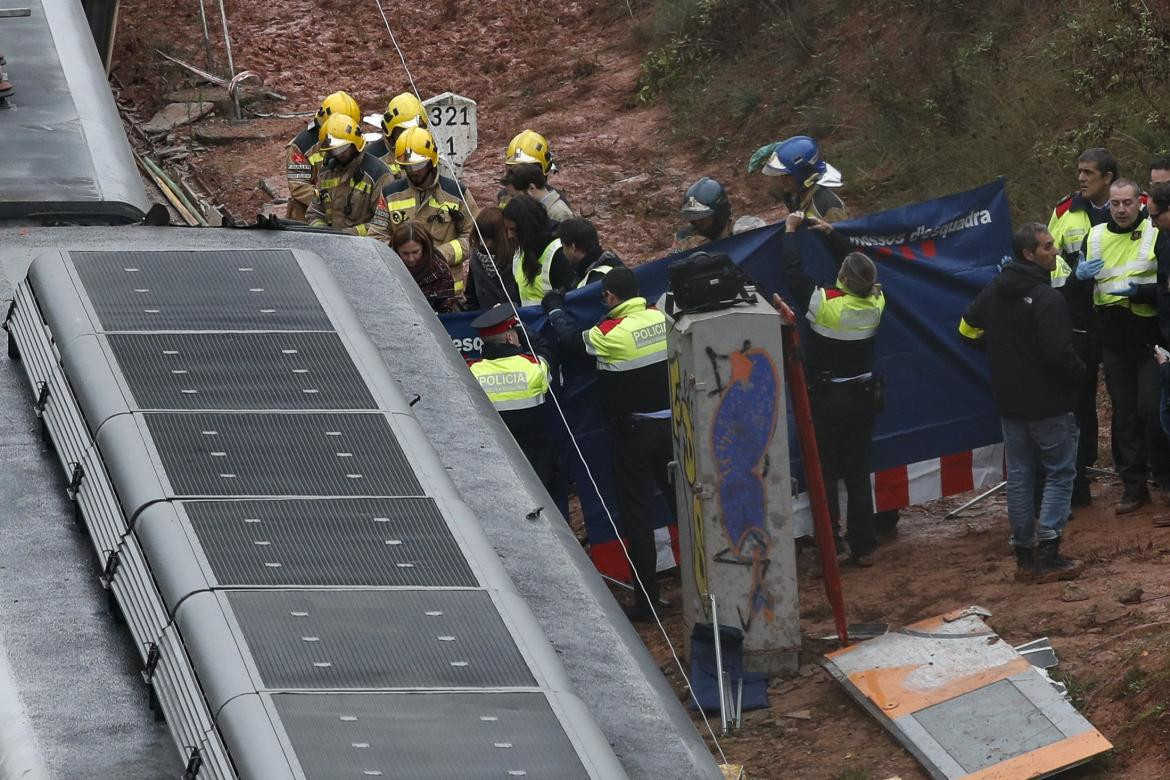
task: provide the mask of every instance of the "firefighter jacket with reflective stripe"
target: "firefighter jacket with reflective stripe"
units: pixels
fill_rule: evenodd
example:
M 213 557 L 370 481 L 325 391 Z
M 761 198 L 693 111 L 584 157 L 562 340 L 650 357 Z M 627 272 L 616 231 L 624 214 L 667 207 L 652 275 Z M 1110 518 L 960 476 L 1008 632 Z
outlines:
M 790 211 L 802 211 L 808 216 L 815 217 L 830 223 L 834 223 L 846 220 L 849 216 L 845 202 L 830 189 L 819 185 L 815 185 L 801 194 L 791 194 L 785 198 L 785 202 Z
M 502 412 L 536 407 L 544 403 L 549 387 L 549 365 L 542 359 L 525 353 L 491 359 L 481 359 L 470 363 L 471 370 L 497 411 Z
M 317 142 L 317 129 L 315 125 L 304 130 L 285 146 L 286 175 L 290 194 L 286 214 L 287 218 L 301 221 L 305 220 L 307 209 L 316 196 L 316 187 L 320 167 L 324 159 Z
M 470 239 L 478 210 L 469 190 L 462 188 L 452 179 L 432 173 L 432 177 L 421 187 L 416 187 L 406 178 L 393 182 L 385 193 L 385 203 L 378 206 L 386 212 L 388 224 L 384 235 L 375 236 L 388 243 L 394 228 L 406 221 L 415 221 L 426 227 L 437 249 L 451 268 L 457 293 L 463 293 L 465 273 L 465 261 L 470 252 Z M 461 190 L 467 202 L 466 208 L 460 194 Z
M 1130 231 L 1116 232 L 1107 224 L 1097 225 L 1091 229 L 1085 242 L 1086 260 L 1103 259 L 1105 264 L 1095 279 L 1093 300 L 1096 308 L 1115 307 L 1129 308 L 1135 315 L 1143 317 L 1154 317 L 1157 313 L 1156 307 L 1146 303 L 1137 303 L 1130 297 L 1115 294 L 1128 291 L 1131 284 L 1143 285 L 1157 283 L 1157 262 L 1154 249 L 1158 231 L 1147 217 L 1142 220 Z
M 388 167 L 394 180 L 398 181 L 405 178 L 405 171 L 396 161 L 394 157 L 394 149 L 388 145 L 386 137 L 382 137 L 377 140 L 368 143 L 364 151 L 368 154 L 372 155 L 383 161 Z
M 523 267 L 524 254 L 523 249 L 517 249 L 512 262 L 513 275 L 516 282 L 520 297 L 522 306 L 535 305 L 539 304 L 546 293 L 553 289 L 551 278 L 554 255 L 561 249 L 561 239 L 554 239 L 545 246 L 538 259 L 540 270 L 531 280 L 527 279 Z
M 318 195 L 309 208 L 307 218 L 311 226 L 330 227 L 361 236 L 371 235 L 385 229 L 385 215 L 377 211 L 377 205 L 385 189 L 393 184 L 388 168 L 379 159 L 360 152 L 350 163 L 340 168 L 322 167 L 319 176 Z
M 540 198 L 539 201 L 544 208 L 550 220 L 556 222 L 561 222 L 572 219 L 576 216 L 561 194 L 556 190 L 552 188 L 547 188 L 547 194 Z

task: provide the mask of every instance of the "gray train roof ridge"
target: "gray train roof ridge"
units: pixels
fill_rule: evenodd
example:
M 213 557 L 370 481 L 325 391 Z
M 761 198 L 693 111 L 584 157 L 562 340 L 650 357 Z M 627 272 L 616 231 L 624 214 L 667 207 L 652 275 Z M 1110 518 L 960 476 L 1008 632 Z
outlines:
M 83 249 L 222 248 L 225 243 L 250 249 L 296 247 L 317 251 L 335 272 L 360 321 L 372 335 L 383 360 L 393 364 L 407 392 L 420 391 L 424 399 L 414 410 L 429 438 L 443 445 L 442 457 L 450 474 L 475 512 L 517 587 L 549 636 L 572 681 L 632 777 L 657 777 L 667 774 L 690 777 L 720 777 L 717 767 L 663 678 L 555 510 L 548 509 L 536 523 L 521 519 L 537 505 L 551 506 L 514 444 L 449 344 L 448 338 L 405 272 L 386 250 L 369 241 L 338 237 L 244 231 L 229 234 L 145 228 L 129 229 L 42 230 L 6 243 L 0 260 L 18 271 L 38 253 L 36 246 L 63 246 Z M 182 513 L 199 502 L 177 502 L 182 533 L 189 533 L 190 521 Z M 526 552 L 527 545 L 540 548 L 539 559 Z M 207 563 L 195 576 L 208 577 Z M 479 453 L 491 452 L 486 462 Z
M 201 399 L 183 369 L 163 371 L 171 379 L 177 413 L 143 412 L 118 408 L 118 402 L 157 388 L 159 377 L 142 376 L 142 371 L 122 374 L 123 392 L 117 394 L 116 362 L 73 360 L 71 355 L 104 355 L 92 339 L 105 340 L 118 326 L 144 327 L 140 314 L 158 314 L 159 327 L 170 330 L 185 320 L 200 328 L 217 324 L 232 330 L 247 325 L 266 328 L 286 303 L 294 321 L 280 324 L 318 329 L 330 322 L 308 303 L 309 292 L 330 300 L 328 273 L 310 273 L 313 288 L 278 272 L 311 264 L 306 256 L 295 259 L 291 252 L 215 253 L 187 254 L 76 252 L 67 257 L 53 252 L 34 261 L 12 320 L 22 353 L 56 353 L 78 388 L 83 421 L 95 433 L 104 457 L 88 459 L 83 477 L 74 486 L 85 517 L 115 516 L 119 509 L 97 508 L 86 497 L 96 493 L 98 503 L 109 502 L 116 491 L 128 529 L 122 533 L 118 527 L 93 528 L 98 551 L 118 550 L 108 560 L 106 574 L 136 637 L 147 651 L 144 659 L 180 746 L 202 745 L 199 758 L 215 776 L 234 776 L 215 729 L 242 736 L 229 751 L 247 777 L 265 766 L 265 776 L 274 776 L 274 756 L 282 755 L 286 724 L 273 720 L 273 732 L 257 733 L 260 710 L 243 700 L 266 691 L 331 690 L 508 690 L 514 707 L 521 705 L 516 693 L 544 694 L 525 704 L 529 729 L 511 732 L 517 751 L 512 742 L 473 743 L 463 746 L 488 755 L 449 757 L 459 765 L 483 765 L 503 747 L 510 751 L 494 763 L 514 775 L 619 777 L 623 772 L 584 706 L 575 701 L 554 654 L 535 628 L 522 600 L 509 593 L 510 585 L 493 552 L 478 535 L 474 518 L 464 509 L 460 541 L 489 589 L 470 591 L 452 589 L 427 593 L 392 590 L 340 591 L 327 598 L 326 616 L 335 611 L 349 619 L 316 630 L 313 637 L 292 635 L 308 622 L 309 611 L 265 608 L 279 593 L 198 590 L 177 595 L 164 604 L 154 603 L 151 578 L 167 579 L 177 550 L 190 554 L 192 545 L 164 544 L 145 554 L 133 525 L 143 510 L 169 505 L 168 500 L 188 496 L 299 495 L 299 483 L 276 479 L 266 470 L 253 485 L 238 489 L 237 474 L 221 472 L 224 467 L 242 472 L 246 464 L 217 459 L 211 472 L 188 478 L 192 452 L 207 454 L 206 446 L 232 449 L 262 442 L 271 445 L 252 455 L 281 453 L 299 445 L 308 452 L 312 446 L 303 435 L 313 422 L 324 424 L 318 439 L 328 451 L 342 446 L 354 451 L 327 454 L 349 456 L 339 476 L 339 495 L 362 495 L 368 490 L 351 488 L 349 479 L 366 475 L 344 471 L 389 465 L 369 462 L 390 454 L 402 469 L 374 489 L 387 496 L 453 493 L 440 464 L 426 462 L 431 446 L 412 423 L 408 408 L 387 376 L 379 385 L 396 411 L 374 415 L 365 413 L 374 403 L 338 414 L 267 412 L 193 413 L 190 408 L 216 407 L 215 398 Z M 397 670 L 380 669 L 386 659 L 367 657 L 370 647 L 393 646 L 391 657 L 409 657 L 426 631 L 442 631 L 437 640 L 457 650 L 445 666 L 435 659 Z M 250 626 L 254 621 L 285 630 L 284 643 L 311 650 L 298 663 L 317 674 L 299 674 L 287 668 L 288 658 L 265 665 L 256 661 L 267 656 L 269 632 Z M 364 751 L 357 767 L 368 766 L 372 758 L 401 763 L 406 744 L 385 745 L 395 734 L 381 734 L 382 751 Z M 323 753 L 315 730 L 300 732 L 313 745 L 294 744 L 289 776 L 302 776 L 296 761 Z M 214 323 L 181 316 L 184 306 L 194 314 L 200 308 L 187 291 L 199 289 L 203 304 L 215 303 Z M 310 661 L 326 646 L 355 647 L 366 641 L 366 652 L 343 652 L 333 661 Z M 226 271 L 247 303 L 214 294 Z M 479 699 L 484 723 L 513 719 L 497 713 L 490 694 Z M 248 395 L 266 395 L 269 387 L 245 387 L 243 408 L 272 406 Z M 371 618 L 388 617 L 390 626 L 410 626 L 412 631 L 373 632 Z M 54 412 L 62 399 L 49 394 L 41 404 L 52 432 Z M 178 350 L 158 350 L 167 366 L 188 365 Z M 30 380 L 36 388 L 47 379 L 30 360 Z M 274 348 L 270 356 L 284 362 L 299 350 Z M 232 318 L 234 302 L 261 316 Z M 478 583 L 464 579 L 444 584 L 457 588 L 478 587 Z M 316 767 L 322 771 L 347 752 L 332 745 L 333 761 Z M 443 618 L 471 598 L 459 620 Z M 416 754 L 416 769 L 424 768 L 433 752 Z M 45 332 L 37 333 L 42 316 L 55 343 L 45 343 Z M 396 443 L 410 439 L 411 465 Z M 320 461 L 298 476 L 305 478 L 327 467 Z M 151 339 L 159 333 L 125 333 L 126 339 Z M 582 765 L 571 771 L 565 762 L 575 751 Z M 239 602 L 251 605 L 247 620 L 239 619 Z M 314 599 L 310 591 L 292 597 L 298 604 Z M 393 437 L 377 437 L 392 418 Z M 511 659 L 490 658 L 508 654 L 509 639 L 517 643 Z M 445 499 L 450 515 L 459 503 L 457 496 Z M 319 695 L 314 699 L 319 709 L 334 706 Z M 288 344 L 292 333 L 252 335 L 279 335 L 278 344 Z M 410 471 L 432 483 L 426 492 Z M 308 378 L 313 385 L 329 384 L 329 377 Z M 422 595 L 405 614 L 401 603 Z M 241 649 L 240 666 L 234 665 L 233 646 Z M 331 495 L 330 485 L 322 484 L 314 493 Z M 43 311 L 27 304 L 30 290 Z M 171 272 L 176 264 L 197 278 Z M 343 610 L 357 600 L 366 604 L 362 609 Z M 232 429 L 243 422 L 243 432 L 233 439 Z M 442 696 L 429 706 L 441 712 Z M 200 691 L 211 708 L 200 708 Z M 408 619 L 416 612 L 426 626 Z M 531 773 L 515 767 L 534 763 Z M 445 609 L 424 610 L 427 602 Z M 143 484 L 143 474 L 159 477 Z M 293 441 L 282 438 L 292 427 Z M 344 311 L 344 301 L 330 309 Z M 102 469 L 109 462 L 112 479 Z M 229 453 L 211 450 L 211 457 Z M 319 682 L 322 673 L 333 682 Z M 189 334 L 205 340 L 207 333 Z M 281 711 L 278 702 L 269 714 Z M 540 733 L 540 749 L 533 748 Z M 180 316 L 167 318 L 174 309 Z
M 5 69 L 16 90 L 8 108 L 0 113 L 0 222 L 83 224 L 120 224 L 141 221 L 150 204 L 139 175 L 82 7 L 78 0 L 20 0 L 17 6 L 31 10 L 28 16 L 0 18 L 0 40 L 4 41 Z

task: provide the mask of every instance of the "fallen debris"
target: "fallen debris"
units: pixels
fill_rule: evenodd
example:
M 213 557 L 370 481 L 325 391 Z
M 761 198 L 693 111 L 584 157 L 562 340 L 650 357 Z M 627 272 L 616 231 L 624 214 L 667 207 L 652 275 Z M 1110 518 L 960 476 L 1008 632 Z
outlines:
M 811 710 L 804 709 L 806 710 L 799 710 L 783 714 L 784 717 L 793 719 L 804 720 L 812 720 Z
M 978 608 L 970 608 L 931 618 L 871 640 L 826 655 L 825 666 L 859 704 L 893 734 L 934 778 L 993 777 L 1041 777 L 1075 766 L 1113 747 L 1064 697 L 1044 672 L 987 627 Z
M 158 135 L 166 133 L 178 127 L 196 121 L 214 110 L 214 103 L 205 101 L 189 103 L 171 103 L 166 105 L 140 128 L 148 135 Z
M 1113 594 L 1116 600 L 1122 604 L 1136 604 L 1141 602 L 1144 591 L 1141 585 L 1133 582 L 1124 583 L 1114 590 Z

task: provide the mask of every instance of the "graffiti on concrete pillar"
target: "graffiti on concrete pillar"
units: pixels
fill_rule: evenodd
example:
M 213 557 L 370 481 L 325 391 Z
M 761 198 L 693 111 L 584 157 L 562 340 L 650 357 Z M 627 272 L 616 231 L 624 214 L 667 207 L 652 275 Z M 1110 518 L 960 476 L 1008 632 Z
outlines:
M 680 522 L 688 516 L 692 535 L 691 554 L 691 565 L 699 594 L 708 593 L 703 524 L 703 511 L 701 491 L 696 490 L 698 464 L 692 414 L 694 385 L 691 377 L 683 372 L 678 359 L 672 359 L 669 364 L 669 375 L 672 409 L 672 420 L 675 449 L 685 483 L 690 487 L 690 508 L 680 506 Z M 709 614 L 706 599 L 700 599 L 705 614 Z
M 767 527 L 768 498 L 765 479 L 769 468 L 768 453 L 781 412 L 780 375 L 770 354 L 745 342 L 740 349 L 723 356 L 708 348 L 707 353 L 715 372 L 716 386 L 710 393 L 719 395 L 710 428 L 710 444 L 715 463 L 717 479 L 716 490 L 720 524 L 727 535 L 728 547 L 716 554 L 715 562 L 750 567 L 751 582 L 747 603 L 736 607 L 742 628 L 746 633 L 759 615 L 769 624 L 775 618 L 775 597 L 768 588 L 766 578 L 773 542 Z

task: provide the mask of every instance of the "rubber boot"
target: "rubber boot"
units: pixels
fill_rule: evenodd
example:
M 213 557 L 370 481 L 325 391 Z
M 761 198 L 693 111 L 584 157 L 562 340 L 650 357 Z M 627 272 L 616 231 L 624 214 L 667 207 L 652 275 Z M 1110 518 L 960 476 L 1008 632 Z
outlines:
M 1036 549 L 1037 582 L 1051 582 L 1075 579 L 1079 577 L 1083 568 L 1083 563 L 1078 560 L 1065 558 L 1058 552 L 1062 541 L 1058 538 L 1039 542 Z
M 1017 565 L 1015 576 L 1016 581 L 1025 582 L 1033 582 L 1039 574 L 1036 564 L 1035 554 L 1036 552 L 1035 548 L 1029 548 L 1016 546 L 1015 550 Z

